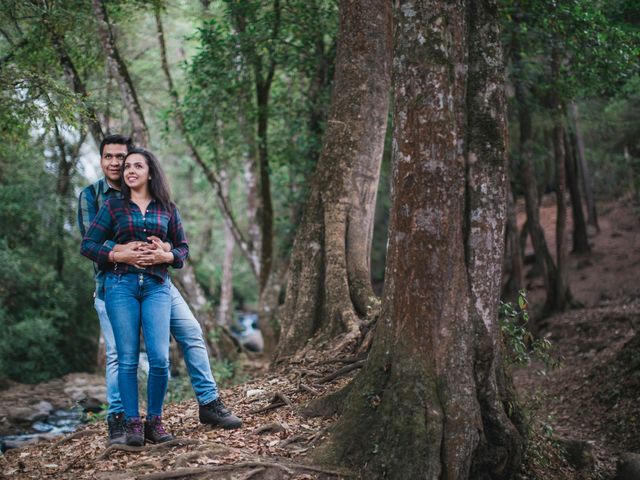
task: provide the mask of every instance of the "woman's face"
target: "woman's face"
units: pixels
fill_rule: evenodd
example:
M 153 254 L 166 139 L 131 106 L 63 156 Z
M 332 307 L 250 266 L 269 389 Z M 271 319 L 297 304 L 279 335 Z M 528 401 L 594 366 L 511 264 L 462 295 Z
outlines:
M 133 154 L 125 158 L 123 176 L 126 184 L 131 190 L 136 189 L 148 183 L 149 179 L 149 168 L 145 157 L 140 154 Z

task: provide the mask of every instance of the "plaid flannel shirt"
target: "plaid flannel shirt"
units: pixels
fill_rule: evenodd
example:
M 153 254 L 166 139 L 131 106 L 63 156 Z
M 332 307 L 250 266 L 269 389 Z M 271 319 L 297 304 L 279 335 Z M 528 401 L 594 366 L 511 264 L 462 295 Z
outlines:
M 144 214 L 134 202 L 121 198 L 110 198 L 104 202 L 90 226 L 83 239 L 81 246 L 81 253 L 101 266 L 108 264 L 108 256 L 116 244 L 123 244 L 133 241 L 148 241 L 148 236 L 156 236 L 164 242 L 169 242 L 172 246 L 174 261 L 171 265 L 175 268 L 181 268 L 188 254 L 188 245 L 179 214 L 176 206 L 172 204 L 170 210 L 165 209 L 157 201 L 151 201 Z M 115 263 L 112 270 L 119 273 L 148 273 L 163 281 L 167 278 L 169 264 L 158 264 L 142 269 L 126 264 Z
M 121 192 L 110 186 L 105 177 L 88 186 L 79 194 L 77 217 L 79 230 L 82 237 L 84 237 L 100 208 L 108 198 L 121 198 Z M 104 288 L 105 272 L 94 261 L 94 273 L 96 285 L 95 295 L 100 299 L 104 299 Z M 114 266 L 110 264 L 101 266 L 106 270 L 110 269 Z

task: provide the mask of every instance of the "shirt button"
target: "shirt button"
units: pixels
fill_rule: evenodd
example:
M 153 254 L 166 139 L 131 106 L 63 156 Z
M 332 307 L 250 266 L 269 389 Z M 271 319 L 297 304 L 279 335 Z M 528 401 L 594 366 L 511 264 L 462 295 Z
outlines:
M 146 227 L 144 230 L 143 228 L 143 232 L 146 232 L 147 231 Z

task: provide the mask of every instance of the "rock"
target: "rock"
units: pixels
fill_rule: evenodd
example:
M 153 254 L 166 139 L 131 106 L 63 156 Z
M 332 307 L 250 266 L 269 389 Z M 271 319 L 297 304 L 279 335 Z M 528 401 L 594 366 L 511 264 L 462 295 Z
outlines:
M 51 403 L 44 401 L 40 401 L 39 403 L 28 406 L 17 406 L 11 407 L 8 411 L 8 417 L 11 422 L 18 423 L 32 423 L 36 421 L 46 419 L 54 409 L 53 405 Z
M 560 438 L 556 438 L 556 440 L 566 452 L 566 459 L 572 466 L 579 470 L 592 469 L 595 465 L 595 456 L 593 452 L 593 446 L 589 442 L 581 440 Z
M 617 467 L 616 475 L 614 480 L 636 480 L 640 479 L 640 454 L 636 453 L 626 452 L 621 455 L 618 462 Z
M 266 390 L 262 389 L 250 389 L 246 391 L 246 396 L 249 398 L 264 396 L 266 394 Z

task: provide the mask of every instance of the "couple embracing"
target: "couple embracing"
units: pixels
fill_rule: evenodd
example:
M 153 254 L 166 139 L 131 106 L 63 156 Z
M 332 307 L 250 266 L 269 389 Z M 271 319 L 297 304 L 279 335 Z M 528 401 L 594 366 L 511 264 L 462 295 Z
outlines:
M 168 267 L 181 268 L 188 254 L 188 245 L 177 207 L 171 201 L 167 180 L 157 159 L 150 151 L 132 146 L 130 138 L 119 135 L 111 135 L 104 138 L 100 146 L 100 164 L 104 177 L 82 191 L 79 198 L 78 223 L 83 236 L 81 253 L 94 262 L 96 284 L 95 305 L 106 346 L 107 360 L 106 374 L 108 409 L 109 444 L 140 446 L 146 443 L 160 443 L 174 439 L 162 425 L 162 410 L 168 382 L 170 334 L 174 336 L 181 348 L 198 402 L 200 422 L 229 429 L 241 427 L 242 422 L 225 407 L 219 396 L 200 326 L 168 275 Z M 141 327 L 149 362 L 147 412 L 144 423 L 139 411 L 137 376 Z

